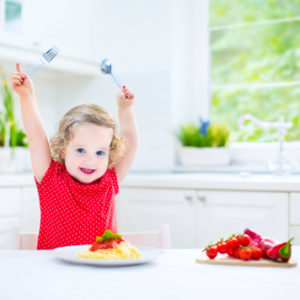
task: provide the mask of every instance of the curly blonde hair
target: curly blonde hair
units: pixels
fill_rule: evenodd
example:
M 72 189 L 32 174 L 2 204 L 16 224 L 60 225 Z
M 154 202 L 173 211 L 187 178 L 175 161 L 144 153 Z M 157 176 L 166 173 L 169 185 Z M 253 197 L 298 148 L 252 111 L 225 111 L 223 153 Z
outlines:
M 90 123 L 99 126 L 113 129 L 113 137 L 110 145 L 110 149 L 108 167 L 109 169 L 116 165 L 119 160 L 123 158 L 126 150 L 127 144 L 124 138 L 116 136 L 116 122 L 114 119 L 106 110 L 99 106 L 94 104 L 83 104 L 74 107 L 67 112 L 62 118 L 59 123 L 58 129 L 56 133 L 50 140 L 50 145 L 53 157 L 57 161 L 64 163 L 63 154 L 65 149 L 69 142 L 73 137 L 73 132 L 76 126 L 85 123 Z

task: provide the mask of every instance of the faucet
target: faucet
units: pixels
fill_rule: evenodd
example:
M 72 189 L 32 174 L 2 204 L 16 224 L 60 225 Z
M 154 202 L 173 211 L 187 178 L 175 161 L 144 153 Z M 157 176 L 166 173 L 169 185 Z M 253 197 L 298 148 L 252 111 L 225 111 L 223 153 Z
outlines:
M 272 167 L 269 164 L 269 169 L 273 169 L 273 171 L 275 171 L 280 174 L 284 173 L 285 169 L 286 169 L 284 165 L 285 164 L 289 164 L 288 168 L 290 169 L 296 165 L 292 162 L 289 162 L 285 159 L 283 154 L 284 138 L 288 129 L 292 126 L 292 123 L 283 122 L 283 118 L 282 117 L 276 122 L 268 122 L 262 121 L 254 117 L 253 115 L 249 114 L 243 114 L 238 120 L 238 124 L 240 129 L 244 128 L 244 123 L 247 119 L 251 121 L 260 127 L 265 128 L 273 128 L 278 130 L 279 138 L 279 151 L 278 160 L 275 164 L 277 164 L 274 169 L 274 163 Z
M 277 129 L 284 134 L 283 138 L 284 137 L 287 130 L 289 128 L 292 126 L 292 123 L 289 123 L 283 122 L 283 118 L 281 117 L 278 122 L 268 122 L 262 121 L 254 117 L 253 115 L 249 114 L 243 114 L 238 120 L 238 124 L 241 130 L 244 126 L 244 122 L 247 120 L 251 120 L 252 121 L 259 126 L 265 128 L 273 128 Z

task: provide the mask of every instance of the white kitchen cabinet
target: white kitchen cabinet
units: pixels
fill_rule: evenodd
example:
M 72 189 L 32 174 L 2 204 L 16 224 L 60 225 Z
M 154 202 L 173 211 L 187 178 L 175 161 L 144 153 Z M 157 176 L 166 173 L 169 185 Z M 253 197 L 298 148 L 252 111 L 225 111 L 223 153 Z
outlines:
M 291 193 L 290 196 L 290 221 L 291 225 L 299 225 L 300 227 L 300 193 Z
M 22 207 L 20 223 L 20 230 L 23 232 L 33 232 L 37 233 L 39 230 L 40 220 L 40 216 L 39 199 L 37 190 L 35 186 L 29 187 L 31 186 L 21 187 L 21 207 Z
M 117 201 L 118 219 L 118 230 L 122 232 L 158 229 L 159 225 L 163 223 L 170 223 L 171 237 L 174 248 L 190 248 L 201 247 L 224 236 L 242 231 L 247 227 L 264 235 L 268 235 L 282 241 L 294 236 L 293 244 L 300 244 L 300 190 L 299 183 L 300 177 L 287 177 L 274 178 L 269 176 L 256 178 L 238 178 L 228 174 L 224 175 L 196 174 L 181 175 L 170 174 L 166 175 L 138 175 L 122 183 Z M 16 226 L 23 232 L 38 232 L 40 216 L 38 196 L 32 174 L 21 174 L 17 175 L 0 175 L 0 248 L 11 247 L 17 247 Z
M 300 243 L 300 193 L 295 193 L 295 192 L 290 194 L 290 237 L 294 237 L 294 239 L 293 243 L 299 245 Z
M 92 1 L 64 1 L 54 0 L 49 2 L 47 1 L 29 0 L 23 1 L 17 0 L 13 2 L 21 4 L 21 12 L 17 27 L 14 33 L 14 26 L 10 26 L 11 29 L 7 30 L 4 21 L 0 27 L 0 61 L 11 61 L 15 62 L 17 57 L 20 63 L 26 67 L 31 64 L 36 63 L 40 55 L 54 45 L 58 47 L 60 51 L 58 56 L 47 67 L 47 69 L 57 71 L 81 75 L 92 76 L 99 74 L 98 62 L 93 57 L 91 17 L 92 13 Z M 0 0 L 0 20 L 4 20 L 4 4 L 8 1 Z
M 181 248 L 202 247 L 213 241 L 217 241 L 221 236 L 226 237 L 233 233 L 241 233 L 247 227 L 262 234 L 274 237 L 280 240 L 286 240 L 288 237 L 288 193 L 225 191 L 205 191 L 184 189 L 126 188 L 121 188 L 120 195 L 118 201 L 118 209 L 119 231 L 128 231 L 149 230 L 157 227 L 162 223 L 168 223 L 170 226 L 172 243 L 174 248 Z
M 0 189 L 0 249 L 13 249 L 18 247 L 18 232 L 20 224 L 20 213 L 21 209 L 20 202 L 20 196 L 21 198 L 20 190 L 17 188 L 6 187 Z
M 28 23 L 30 30 L 35 39 L 34 43 L 42 45 L 43 44 L 54 43 L 61 49 L 61 53 L 70 57 L 83 58 L 91 57 L 92 46 L 91 25 L 93 9 L 92 0 L 78 1 L 67 1 L 55 0 L 49 1 L 27 0 L 25 4 L 28 11 L 30 8 L 31 14 L 28 13 L 27 23 Z M 32 12 L 35 12 L 34 17 L 33 16 Z
M 249 228 L 265 236 L 269 236 L 283 241 L 288 239 L 288 193 L 257 192 L 225 191 L 198 191 L 197 198 L 198 246 L 203 247 L 212 241 L 216 241 L 221 237 L 227 237 L 234 233 L 242 233 L 245 228 Z
M 300 245 L 300 226 L 292 225 L 291 225 L 289 229 L 289 235 L 290 239 L 292 237 L 294 238 L 292 242 L 293 245 Z
M 5 187 L 0 189 L 0 217 L 12 217 L 19 216 L 20 214 L 20 200 L 21 196 L 20 189 L 12 187 Z
M 157 230 L 160 224 L 165 223 L 170 224 L 171 238 L 172 246 L 176 248 L 196 248 L 196 222 L 195 191 L 182 189 L 178 190 L 174 189 L 140 189 L 122 188 L 118 201 L 118 231 L 123 232 L 150 230 Z
M 0 249 L 18 249 L 19 247 L 19 217 L 15 217 L 3 218 L 4 217 L 0 218 Z

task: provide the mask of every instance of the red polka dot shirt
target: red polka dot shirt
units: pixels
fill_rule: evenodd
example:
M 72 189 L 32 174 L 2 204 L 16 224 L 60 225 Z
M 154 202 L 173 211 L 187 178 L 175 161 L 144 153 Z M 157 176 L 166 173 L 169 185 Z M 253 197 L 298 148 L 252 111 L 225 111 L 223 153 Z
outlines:
M 83 184 L 75 180 L 71 177 L 62 163 L 52 160 L 50 166 L 42 180 L 39 184 L 36 182 L 39 194 L 41 217 L 37 249 L 52 249 L 65 246 L 87 244 L 91 244 L 98 235 L 102 235 L 107 228 L 117 233 L 116 219 L 115 197 L 119 190 L 116 174 L 114 169 L 110 169 L 98 180 L 90 184 Z

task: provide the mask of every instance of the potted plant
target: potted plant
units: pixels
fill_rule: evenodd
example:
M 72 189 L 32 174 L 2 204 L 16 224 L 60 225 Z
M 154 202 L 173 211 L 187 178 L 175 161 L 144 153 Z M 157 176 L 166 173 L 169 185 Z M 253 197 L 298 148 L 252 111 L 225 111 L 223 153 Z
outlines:
M 182 125 L 180 125 L 179 130 L 176 135 L 181 145 L 179 151 L 182 166 L 207 166 L 226 165 L 230 163 L 230 154 L 229 147 L 230 130 L 226 124 L 211 123 L 208 121 L 203 121 L 200 117 L 200 125 L 189 123 Z
M 3 106 L 0 106 L 0 171 L 7 172 L 18 171 L 22 171 L 28 167 L 29 154 L 28 147 L 28 143 L 26 135 L 23 129 L 20 128 L 17 123 L 15 117 L 14 102 L 11 88 L 8 85 L 7 80 L 3 79 L 0 87 Z

